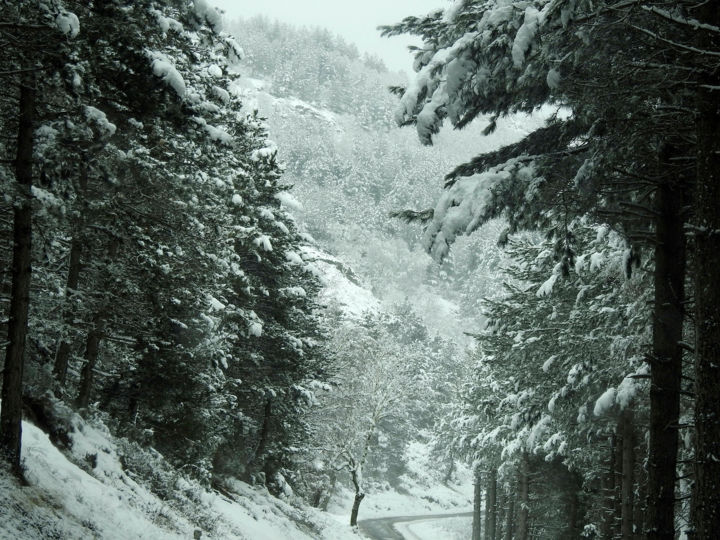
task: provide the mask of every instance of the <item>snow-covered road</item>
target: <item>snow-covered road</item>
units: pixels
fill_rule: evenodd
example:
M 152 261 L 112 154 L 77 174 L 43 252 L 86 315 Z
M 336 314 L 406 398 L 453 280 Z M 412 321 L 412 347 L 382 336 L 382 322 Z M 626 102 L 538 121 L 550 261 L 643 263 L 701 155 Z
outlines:
M 420 515 L 410 516 L 398 516 L 364 520 L 359 521 L 359 527 L 362 533 L 372 540 L 427 540 L 441 538 L 454 538 L 446 533 L 452 533 L 443 526 L 452 518 L 454 530 L 460 524 L 461 528 L 467 522 L 469 532 L 472 516 L 472 511 L 462 513 Z M 467 538 L 467 533 L 461 535 L 457 538 Z

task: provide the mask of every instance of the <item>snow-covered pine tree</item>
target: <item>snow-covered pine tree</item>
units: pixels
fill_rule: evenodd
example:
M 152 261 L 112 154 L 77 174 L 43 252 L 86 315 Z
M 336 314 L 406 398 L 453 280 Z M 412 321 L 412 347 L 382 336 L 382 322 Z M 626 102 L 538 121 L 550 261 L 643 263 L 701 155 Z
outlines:
M 621 222 L 630 239 L 649 241 L 655 251 L 655 321 L 655 335 L 650 361 L 653 367 L 649 513 L 651 534 L 662 538 L 672 534 L 677 433 L 673 427 L 679 414 L 684 273 L 684 222 L 688 219 L 686 194 L 696 181 L 693 115 L 700 86 L 687 76 L 696 58 L 706 68 L 712 53 L 695 49 L 691 20 L 705 37 L 714 33 L 713 25 L 699 29 L 707 15 L 688 3 L 660 5 L 638 2 L 622 5 L 539 1 L 519 8 L 505 1 L 467 1 L 420 19 L 410 17 L 386 33 L 415 32 L 426 40 L 425 47 L 416 54 L 417 77 L 402 93 L 398 123 L 416 123 L 421 140 L 428 144 L 445 118 L 459 128 L 481 114 L 493 114 L 490 130 L 499 116 L 551 103 L 569 108 L 568 117 L 534 133 L 519 144 L 477 158 L 449 175 L 448 190 L 429 217 L 425 247 L 440 259 L 458 234 L 467 234 L 492 215 L 504 212 L 514 230 L 517 226 L 554 227 L 558 200 L 570 203 L 574 210 L 601 212 L 610 223 Z

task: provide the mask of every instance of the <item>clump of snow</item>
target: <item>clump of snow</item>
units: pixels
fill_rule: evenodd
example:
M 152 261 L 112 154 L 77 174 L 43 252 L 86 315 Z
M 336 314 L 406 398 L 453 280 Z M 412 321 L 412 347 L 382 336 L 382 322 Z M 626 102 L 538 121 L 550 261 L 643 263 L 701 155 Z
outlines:
M 272 246 L 269 236 L 261 234 L 253 240 L 253 244 L 258 247 L 262 247 L 264 251 L 272 251 Z
M 277 153 L 277 146 L 275 142 L 270 140 L 265 141 L 266 146 L 262 148 L 255 150 L 251 153 L 251 159 L 254 161 L 260 161 L 264 159 L 271 158 Z
M 183 24 L 172 18 L 164 16 L 162 12 L 156 9 L 151 11 L 155 17 L 164 35 L 171 29 L 177 32 L 182 32 L 184 29 Z
M 257 321 L 252 321 L 248 326 L 248 331 L 250 335 L 257 337 L 261 337 L 262 335 L 263 327 L 261 322 Z
M 534 176 L 534 168 L 528 165 L 520 166 L 517 160 L 513 159 L 479 174 L 458 178 L 452 186 L 443 192 L 434 209 L 433 217 L 427 227 L 423 237 L 424 248 L 437 260 L 441 262 L 458 236 L 470 234 L 492 217 L 491 203 L 493 199 L 493 191 L 502 183 L 512 178 L 523 184 L 529 184 Z
M 634 398 L 640 389 L 641 385 L 638 378 L 634 376 L 642 377 L 649 374 L 649 365 L 644 364 L 632 375 L 625 377 L 622 382 L 618 386 L 615 400 L 621 409 L 625 409 L 630 406 Z
M 551 90 L 556 90 L 560 87 L 561 77 L 560 73 L 555 69 L 550 69 L 547 74 L 546 78 L 546 82 L 548 86 Z
M 598 398 L 595 404 L 593 412 L 595 416 L 601 416 L 605 414 L 612 409 L 615 403 L 617 393 L 615 388 L 610 387 Z
M 74 38 L 80 33 L 80 23 L 78 18 L 73 12 L 63 11 L 57 15 L 55 22 L 56 26 L 63 34 L 69 36 L 70 38 Z
M 214 7 L 209 5 L 206 0 L 194 0 L 194 11 L 198 18 L 203 21 L 206 21 L 212 29 L 218 32 L 222 29 L 222 17 L 219 11 Z
M 194 117 L 191 119 L 201 126 L 202 126 L 211 139 L 225 145 L 232 145 L 233 137 L 223 129 L 209 124 L 207 122 L 203 117 Z
M 164 82 L 174 90 L 181 98 L 185 97 L 186 91 L 186 86 L 182 76 L 172 64 L 166 55 L 158 52 L 150 52 L 149 55 L 151 59 L 151 65 L 154 75 L 162 78 Z
M 55 207 L 62 207 L 63 202 L 50 192 L 43 189 L 37 186 L 33 185 L 31 189 L 32 196 L 42 203 L 44 206 Z
M 603 253 L 599 252 L 595 252 L 590 257 L 590 271 L 597 271 L 601 269 L 605 259 Z
M 116 125 L 108 121 L 106 114 L 102 111 L 92 106 L 85 106 L 84 111 L 86 119 L 96 127 L 103 138 L 108 138 L 115 134 L 116 130 Z
M 241 206 L 243 204 L 243 200 L 241 196 L 239 194 L 235 193 L 232 197 L 232 203 L 237 206 Z
M 559 276 L 558 274 L 554 273 L 537 289 L 536 295 L 538 297 L 543 297 L 551 295 L 555 284 Z
M 547 372 L 550 368 L 553 363 L 557 358 L 557 356 L 556 355 L 552 355 L 544 362 L 542 366 L 542 370 L 543 372 Z
M 452 5 L 444 9 L 443 17 L 444 21 L 449 23 L 453 23 L 457 17 L 461 10 L 464 4 L 464 0 L 452 0 Z
M 230 102 L 230 96 L 229 92 L 222 88 L 218 86 L 213 86 L 212 91 L 215 96 L 222 102 L 226 104 Z
M 302 258 L 297 252 L 293 251 L 286 251 L 285 254 L 286 260 L 292 264 L 296 264 L 299 265 L 304 264 L 304 262 Z
M 209 75 L 216 78 L 219 78 L 223 76 L 223 72 L 221 68 L 216 64 L 211 64 L 207 69 Z
M 292 210 L 301 211 L 303 208 L 302 204 L 291 194 L 286 190 L 277 192 L 274 196 L 282 205 Z
M 516 68 L 521 67 L 525 60 L 525 56 L 531 45 L 532 41 L 535 37 L 541 22 L 540 17 L 540 12 L 535 8 L 529 5 L 525 11 L 524 20 L 515 37 L 512 48 L 511 54 L 513 59 L 513 63 Z

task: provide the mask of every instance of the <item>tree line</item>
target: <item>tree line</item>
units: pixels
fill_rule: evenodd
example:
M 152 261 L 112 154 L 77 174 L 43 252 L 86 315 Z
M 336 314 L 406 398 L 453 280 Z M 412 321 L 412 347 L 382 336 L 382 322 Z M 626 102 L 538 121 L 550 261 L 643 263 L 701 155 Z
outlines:
M 478 339 L 477 372 L 458 408 L 456 444 L 477 461 L 488 489 L 487 538 L 537 537 L 672 538 L 682 532 L 693 538 L 709 538 L 720 529 L 718 447 L 718 342 L 718 247 L 719 97 L 720 5 L 716 2 L 621 2 L 467 0 L 423 17 L 410 17 L 383 31 L 388 35 L 408 33 L 420 36 L 425 44 L 415 53 L 416 75 L 408 86 L 394 89 L 400 97 L 397 123 L 415 125 L 421 141 L 429 145 L 445 120 L 460 129 L 480 115 L 490 115 L 488 134 L 500 117 L 550 104 L 558 108 L 547 124 L 516 144 L 482 154 L 447 174 L 444 193 L 432 210 L 398 212 L 398 217 L 425 223 L 424 245 L 440 261 L 458 236 L 471 233 L 488 220 L 502 215 L 509 224 L 500 241 L 509 243 L 512 255 L 506 295 L 486 303 L 491 325 Z
M 155 447 L 176 467 L 209 484 L 221 474 L 264 480 L 270 488 L 283 484 L 278 475 L 287 463 L 291 442 L 304 436 L 300 422 L 292 422 L 304 412 L 303 387 L 324 376 L 322 346 L 324 331 L 315 309 L 319 283 L 299 255 L 304 241 L 286 207 L 293 202 L 258 113 L 245 110 L 233 87 L 233 68 L 243 53 L 235 39 L 221 29 L 221 14 L 201 0 L 192 3 L 171 0 L 130 2 L 4 2 L 0 13 L 2 134 L 0 167 L 3 198 L 0 226 L 0 296 L 6 313 L 0 442 L 4 462 L 21 475 L 21 414 L 54 426 L 62 425 L 60 401 L 103 419 L 119 435 Z

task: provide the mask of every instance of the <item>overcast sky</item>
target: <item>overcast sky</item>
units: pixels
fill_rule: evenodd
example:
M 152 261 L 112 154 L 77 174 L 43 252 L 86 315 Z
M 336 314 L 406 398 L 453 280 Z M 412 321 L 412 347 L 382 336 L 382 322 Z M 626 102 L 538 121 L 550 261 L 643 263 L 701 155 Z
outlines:
M 449 0 L 208 0 L 213 4 L 223 9 L 228 17 L 250 17 L 260 14 L 299 26 L 319 26 L 324 27 L 342 36 L 348 41 L 356 44 L 361 52 L 368 52 L 378 54 L 390 69 L 411 72 L 412 58 L 405 47 L 410 43 L 419 44 L 408 36 L 401 36 L 393 38 L 381 38 L 376 28 L 380 25 L 396 23 L 409 15 L 423 15 L 435 9 L 447 7 Z

